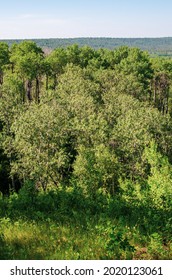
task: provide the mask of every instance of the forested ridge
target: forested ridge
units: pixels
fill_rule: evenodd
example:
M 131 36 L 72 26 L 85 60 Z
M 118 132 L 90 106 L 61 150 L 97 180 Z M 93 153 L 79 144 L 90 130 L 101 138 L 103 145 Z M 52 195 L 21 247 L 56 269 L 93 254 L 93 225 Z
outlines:
M 5 42 L 0 42 L 0 210 L 0 259 L 171 259 L 172 211 L 172 59 L 168 57 L 151 57 L 147 52 L 140 49 L 123 46 L 112 50 L 105 48 L 94 49 L 88 46 L 81 47 L 76 44 L 65 47 L 59 47 L 47 54 L 34 41 L 23 41 L 10 46 Z
M 85 46 L 89 46 L 95 49 L 104 48 L 112 49 L 117 48 L 121 47 L 119 46 L 137 47 L 143 50 L 147 51 L 152 55 L 167 56 L 171 56 L 172 54 L 172 37 L 149 38 L 106 38 L 100 37 L 90 38 L 84 37 L 82 38 L 61 38 L 39 39 L 35 39 L 31 40 L 34 41 L 38 46 L 42 48 L 50 51 L 56 48 L 61 47 L 67 47 L 74 44 L 78 44 L 81 47 Z M 15 43 L 20 43 L 24 40 L 19 39 L 17 40 L 0 40 L 1 42 L 5 42 L 6 43 L 10 46 Z

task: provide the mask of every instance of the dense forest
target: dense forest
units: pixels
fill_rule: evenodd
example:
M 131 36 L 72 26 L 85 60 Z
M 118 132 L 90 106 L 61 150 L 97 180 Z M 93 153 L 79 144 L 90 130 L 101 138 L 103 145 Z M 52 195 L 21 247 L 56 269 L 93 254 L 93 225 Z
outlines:
M 56 48 L 48 54 L 33 41 L 23 41 L 9 45 L 5 42 L 0 42 L 0 208 L 0 259 L 171 259 L 172 213 L 172 59 L 168 57 L 153 57 L 141 49 L 124 46 L 115 49 L 101 48 L 96 49 L 89 46 L 79 46 L 75 44 L 69 46 Z
M 85 46 L 89 46 L 95 49 L 104 48 L 113 49 L 118 48 L 121 46 L 136 47 L 149 52 L 153 56 L 157 55 L 162 56 L 172 56 L 172 37 L 158 38 L 105 38 L 101 37 L 99 38 L 68 38 L 62 39 L 63 38 L 41 39 L 35 39 L 31 40 L 33 41 L 40 47 L 48 51 L 52 50 L 56 48 L 65 47 L 67 47 L 71 45 L 76 44 L 81 47 Z M 10 46 L 15 43 L 20 43 L 23 41 L 21 40 L 0 40 L 2 42 L 8 43 L 9 47 Z

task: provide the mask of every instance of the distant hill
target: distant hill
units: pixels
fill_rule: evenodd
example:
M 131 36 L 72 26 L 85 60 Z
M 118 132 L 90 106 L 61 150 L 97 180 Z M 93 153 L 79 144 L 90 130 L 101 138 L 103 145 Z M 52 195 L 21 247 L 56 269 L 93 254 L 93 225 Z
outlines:
M 104 48 L 113 49 L 118 47 L 121 46 L 138 47 L 143 50 L 146 50 L 152 54 L 154 54 L 166 56 L 172 56 L 172 37 L 166 37 L 162 38 L 74 38 L 62 39 L 58 38 L 50 39 L 33 39 L 32 41 L 36 42 L 39 46 L 47 50 L 51 50 L 56 48 L 59 47 L 66 47 L 73 44 L 78 44 L 79 46 L 83 46 L 87 45 L 91 47 L 96 49 L 99 48 Z M 18 43 L 22 41 L 23 40 L 0 40 L 1 42 L 4 41 L 8 43 L 10 45 L 14 43 L 14 42 Z

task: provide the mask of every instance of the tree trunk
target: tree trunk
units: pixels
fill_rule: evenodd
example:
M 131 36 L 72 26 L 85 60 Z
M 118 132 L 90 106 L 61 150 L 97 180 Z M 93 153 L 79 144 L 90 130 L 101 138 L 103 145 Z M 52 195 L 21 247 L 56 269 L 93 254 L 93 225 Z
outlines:
M 4 84 L 3 83 L 3 73 L 4 72 L 0 71 L 0 85 Z
M 157 99 L 157 83 L 155 79 L 154 88 L 154 104 L 156 107 Z
M 36 99 L 37 103 L 40 103 L 40 90 L 39 77 L 36 77 Z
M 46 77 L 46 90 L 48 90 L 49 78 L 47 74 Z
M 167 115 L 168 111 L 168 106 L 169 92 L 169 88 L 167 93 L 166 100 L 166 111 L 165 111 Z
M 31 91 L 32 87 L 32 82 L 29 80 L 27 80 L 26 83 L 26 95 L 29 102 L 32 101 Z
M 57 86 L 57 77 L 55 73 L 54 77 L 53 90 L 55 90 Z

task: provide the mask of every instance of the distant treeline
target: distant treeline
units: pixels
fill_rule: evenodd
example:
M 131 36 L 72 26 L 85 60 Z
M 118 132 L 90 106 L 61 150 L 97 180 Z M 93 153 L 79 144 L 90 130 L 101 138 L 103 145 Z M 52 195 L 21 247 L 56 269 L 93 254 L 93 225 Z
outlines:
M 163 38 L 71 38 L 63 39 L 59 38 L 45 39 L 35 39 L 31 40 L 34 41 L 38 46 L 42 48 L 51 50 L 60 47 L 66 47 L 70 45 L 77 44 L 81 47 L 86 45 L 96 49 L 101 48 L 105 48 L 112 49 L 120 47 L 120 46 L 137 47 L 143 50 L 147 50 L 149 53 L 158 55 L 167 56 L 172 56 L 172 37 L 165 37 Z M 19 43 L 23 40 L 0 40 L 1 42 L 5 42 L 9 44 L 10 47 L 13 43 Z

